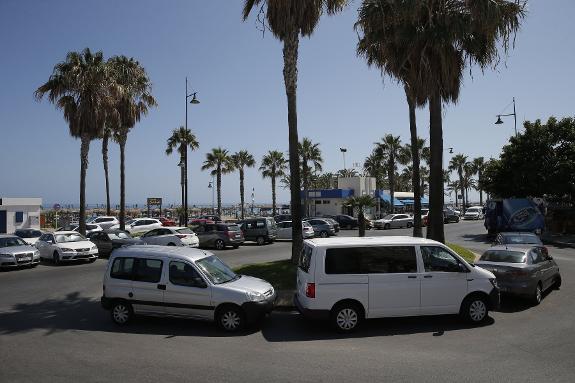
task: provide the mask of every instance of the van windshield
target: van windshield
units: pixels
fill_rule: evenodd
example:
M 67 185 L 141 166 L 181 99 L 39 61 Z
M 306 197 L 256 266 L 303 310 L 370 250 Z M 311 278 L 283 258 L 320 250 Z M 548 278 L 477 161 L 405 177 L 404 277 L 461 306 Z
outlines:
M 241 276 L 235 273 L 225 264 L 218 258 L 214 256 L 211 256 L 198 260 L 196 263 L 205 274 L 209 278 L 212 283 L 216 284 L 220 284 L 233 281 L 239 279 Z

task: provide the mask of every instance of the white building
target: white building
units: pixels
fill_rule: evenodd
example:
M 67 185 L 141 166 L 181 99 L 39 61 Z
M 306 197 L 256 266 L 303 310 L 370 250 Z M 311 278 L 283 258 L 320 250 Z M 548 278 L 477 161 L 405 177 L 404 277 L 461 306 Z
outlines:
M 12 233 L 16 230 L 22 228 L 31 228 L 40 229 L 40 213 L 42 202 L 42 198 L 8 198 L 0 197 L 0 233 Z

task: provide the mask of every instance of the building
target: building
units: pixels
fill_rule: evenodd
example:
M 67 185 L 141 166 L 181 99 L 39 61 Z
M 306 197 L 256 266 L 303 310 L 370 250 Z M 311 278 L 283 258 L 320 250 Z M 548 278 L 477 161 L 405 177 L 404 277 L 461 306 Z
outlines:
M 12 233 L 16 230 L 22 228 L 31 228 L 40 229 L 40 213 L 42 202 L 42 198 L 6 198 L 0 197 L 0 233 Z

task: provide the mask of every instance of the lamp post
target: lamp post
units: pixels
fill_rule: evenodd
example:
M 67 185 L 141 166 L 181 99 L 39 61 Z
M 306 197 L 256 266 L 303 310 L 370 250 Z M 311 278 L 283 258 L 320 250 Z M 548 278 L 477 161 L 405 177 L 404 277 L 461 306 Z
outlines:
M 340 153 L 341 151 L 343 156 L 343 160 L 344 168 L 343 166 L 344 172 L 346 168 L 345 153 L 347 152 L 347 148 L 340 148 Z
M 184 201 L 183 205 L 185 206 L 184 215 L 184 220 L 186 227 L 188 220 L 188 191 L 187 172 L 188 174 L 187 167 L 187 149 L 186 151 L 184 161 L 184 168 L 183 170 L 185 174 L 184 177 L 185 186 L 184 197 Z M 197 99 L 196 94 L 198 92 L 193 92 L 188 95 L 188 82 L 186 76 L 185 81 L 185 89 L 186 93 L 185 102 L 185 128 L 187 132 L 188 126 L 188 98 L 192 97 L 190 104 L 198 104 L 201 102 Z
M 185 205 L 185 165 L 184 158 L 181 158 L 181 160 L 179 164 L 178 162 L 178 167 L 180 167 L 181 171 L 181 203 L 182 209 Z M 184 212 L 182 212 L 179 218 L 180 222 L 180 226 L 186 225 L 188 220 L 184 221 L 186 218 Z
M 515 132 L 515 136 L 517 136 L 517 127 L 516 108 L 515 99 L 513 96 L 513 113 L 507 114 L 501 114 L 497 115 L 497 121 L 494 123 L 497 125 L 503 124 L 503 122 L 501 119 L 501 117 L 513 116 L 514 118 L 514 124 Z
M 214 184 L 214 177 L 212 174 L 212 180 L 209 182 L 208 187 L 208 188 L 212 189 L 212 215 L 216 214 L 215 213 L 214 206 L 214 193 L 215 189 Z

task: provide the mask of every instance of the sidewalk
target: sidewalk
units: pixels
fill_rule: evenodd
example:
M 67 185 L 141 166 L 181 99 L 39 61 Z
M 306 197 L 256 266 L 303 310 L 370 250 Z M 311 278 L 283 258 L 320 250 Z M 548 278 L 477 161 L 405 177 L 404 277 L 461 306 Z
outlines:
M 545 244 L 549 244 L 554 245 L 558 247 L 566 247 L 575 248 L 575 234 L 543 234 L 542 240 Z

